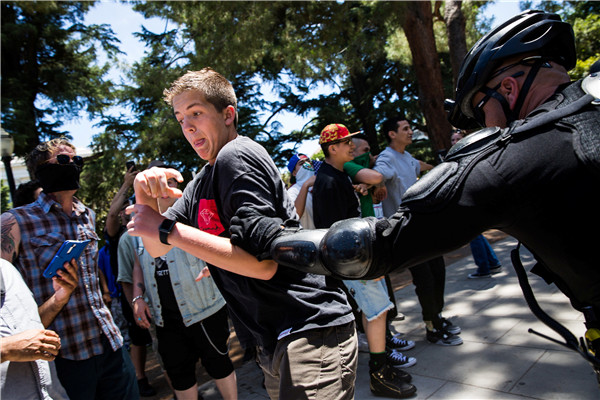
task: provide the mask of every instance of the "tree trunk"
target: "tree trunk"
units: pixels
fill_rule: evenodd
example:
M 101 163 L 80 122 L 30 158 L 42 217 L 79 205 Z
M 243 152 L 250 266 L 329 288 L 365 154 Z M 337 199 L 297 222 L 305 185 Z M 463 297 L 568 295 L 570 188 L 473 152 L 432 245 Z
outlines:
M 440 62 L 437 54 L 433 25 L 432 5 L 430 1 L 413 1 L 405 3 L 404 17 L 402 21 L 402 27 L 407 38 L 411 52 L 419 90 L 419 103 L 426 119 L 429 136 L 434 150 L 441 150 L 449 148 L 450 142 L 450 134 L 452 127 L 448 121 L 443 107 L 444 97 Z
M 458 75 L 462 61 L 467 54 L 467 50 L 465 30 L 465 18 L 461 8 L 462 4 L 462 1 L 452 0 L 447 0 L 445 4 L 445 8 L 444 19 L 447 27 L 448 41 L 454 88 L 456 86 Z

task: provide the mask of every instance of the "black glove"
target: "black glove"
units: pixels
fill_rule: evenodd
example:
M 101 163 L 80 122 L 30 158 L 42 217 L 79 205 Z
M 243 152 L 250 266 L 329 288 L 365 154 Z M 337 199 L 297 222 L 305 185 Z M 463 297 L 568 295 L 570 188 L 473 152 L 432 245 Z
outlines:
M 284 223 L 281 218 L 264 216 L 253 208 L 244 206 L 239 208 L 230 222 L 230 237 L 231 243 L 242 248 L 251 254 L 255 255 L 259 261 L 271 258 L 270 251 L 271 244 L 275 238 L 282 234 L 284 230 L 294 232 L 300 229 L 298 221 L 292 220 L 288 220 Z

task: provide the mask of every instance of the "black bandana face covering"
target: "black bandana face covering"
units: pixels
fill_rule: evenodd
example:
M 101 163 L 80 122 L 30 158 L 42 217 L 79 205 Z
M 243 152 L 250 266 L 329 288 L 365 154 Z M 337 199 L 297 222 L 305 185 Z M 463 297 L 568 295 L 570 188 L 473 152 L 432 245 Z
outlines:
M 80 188 L 79 179 L 81 171 L 80 167 L 72 163 L 64 165 L 60 164 L 47 163 L 38 166 L 36 170 L 36 177 L 40 182 L 44 192 L 49 193 L 70 190 L 75 190 Z

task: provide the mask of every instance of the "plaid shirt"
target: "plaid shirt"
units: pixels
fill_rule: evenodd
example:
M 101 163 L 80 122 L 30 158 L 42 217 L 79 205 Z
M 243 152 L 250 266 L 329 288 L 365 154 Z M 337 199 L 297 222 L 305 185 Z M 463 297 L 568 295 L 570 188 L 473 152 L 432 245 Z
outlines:
M 95 213 L 74 197 L 74 210 L 71 216 L 63 212 L 60 204 L 47 194 L 41 193 L 36 202 L 8 211 L 15 216 L 21 232 L 21 237 L 18 257 L 15 264 L 33 293 L 37 304 L 41 305 L 53 295 L 54 291 L 51 279 L 45 278 L 42 274 L 64 240 L 91 240 L 78 261 L 79 267 L 79 286 L 74 291 L 68 302 L 48 328 L 57 332 L 61 338 L 61 348 L 59 356 L 67 359 L 85 360 L 104 352 L 101 340 L 102 333 L 107 337 L 114 351 L 123 346 L 123 338 L 103 300 L 99 284 L 97 260 L 98 250 L 98 238 L 95 232 Z

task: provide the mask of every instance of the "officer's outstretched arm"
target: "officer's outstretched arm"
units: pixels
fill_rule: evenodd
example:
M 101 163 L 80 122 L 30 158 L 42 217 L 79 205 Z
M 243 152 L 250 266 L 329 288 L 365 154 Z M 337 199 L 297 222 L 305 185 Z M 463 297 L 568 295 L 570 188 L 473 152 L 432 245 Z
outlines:
M 330 229 L 304 230 L 298 227 L 297 221 L 287 221 L 283 224 L 281 219 L 266 217 L 249 207 L 241 207 L 231 221 L 231 239 L 232 243 L 255 255 L 260 259 L 273 258 L 278 264 L 309 273 L 332 276 L 339 279 L 373 279 L 384 275 L 392 264 L 390 258 L 392 253 L 389 240 L 384 234 L 390 231 L 392 226 L 403 220 L 402 218 L 378 220 L 372 217 L 366 218 L 355 218 L 339 221 L 333 224 Z
M 377 220 L 373 218 L 354 218 L 336 222 L 327 230 L 303 230 L 296 233 L 288 234 L 284 233 L 275 239 L 271 246 L 271 254 L 274 260 L 285 266 L 313 273 L 328 275 L 341 279 L 351 280 L 356 279 L 369 279 L 381 276 L 385 273 L 385 266 L 390 264 L 383 262 L 385 252 L 383 242 L 376 240 L 377 234 Z

